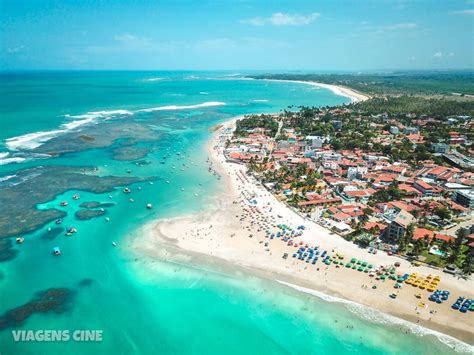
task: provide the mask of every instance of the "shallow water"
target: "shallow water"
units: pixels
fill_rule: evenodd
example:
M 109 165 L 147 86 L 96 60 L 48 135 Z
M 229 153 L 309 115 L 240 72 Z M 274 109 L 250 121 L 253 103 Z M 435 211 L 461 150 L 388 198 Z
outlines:
M 239 274 L 225 274 L 137 257 L 126 250 L 131 238 L 139 238 L 139 227 L 152 219 L 176 216 L 203 209 L 212 202 L 212 196 L 222 188 L 217 176 L 209 173 L 205 145 L 210 137 L 209 127 L 235 116 L 255 112 L 276 112 L 290 105 L 332 105 L 349 101 L 326 90 L 300 84 L 231 79 L 221 72 L 127 72 L 49 73 L 3 75 L 0 97 L 0 139 L 4 144 L 0 151 L 9 155 L 0 159 L 19 157 L 26 160 L 19 164 L 13 163 L 0 165 L 0 178 L 15 175 L 16 170 L 41 165 L 98 166 L 97 175 L 155 177 L 152 184 L 144 182 L 131 185 L 131 194 L 124 194 L 121 187 L 110 193 L 100 194 L 71 190 L 45 201 L 37 201 L 37 209 L 59 208 L 68 213 L 60 227 L 75 226 L 79 231 L 68 238 L 62 232 L 54 237 L 46 229 L 57 225 L 50 223 L 26 236 L 23 244 L 14 246 L 19 252 L 15 259 L 0 264 L 0 315 L 30 301 L 39 290 L 64 287 L 72 291 L 69 306 L 59 312 L 35 313 L 21 323 L 0 330 L 0 350 L 1 354 L 54 353 L 179 353 L 183 354 L 342 353 L 377 354 L 387 353 L 444 354 L 452 351 L 433 336 L 419 336 L 391 324 L 381 325 L 361 318 L 341 304 L 331 303 L 273 282 Z M 103 341 L 99 343 L 61 342 L 13 343 L 10 329 L 103 329 Z M 95 148 L 74 145 L 68 153 L 53 157 L 38 156 L 32 149 L 23 149 L 33 145 L 43 152 L 71 145 L 81 134 L 106 144 Z M 74 214 L 86 200 L 115 204 L 105 208 L 107 215 L 86 221 L 76 221 Z M 129 130 L 132 123 L 144 130 L 138 139 L 125 138 L 106 143 L 111 130 Z M 138 161 L 115 160 L 116 148 L 145 149 L 149 153 Z M 23 135 L 47 131 L 51 140 L 42 142 Z M 75 130 L 67 130 L 61 125 L 86 119 L 92 119 Z M 171 105 L 197 107 L 168 110 L 139 111 Z M 0 189 L 8 189 L 16 178 L 1 181 Z M 60 246 L 62 255 L 56 258 L 52 255 L 53 246 Z M 58 207 L 62 200 L 70 201 L 68 207 Z M 82 195 L 79 201 L 71 200 L 74 193 Z M 153 203 L 153 210 L 145 209 L 146 203 Z

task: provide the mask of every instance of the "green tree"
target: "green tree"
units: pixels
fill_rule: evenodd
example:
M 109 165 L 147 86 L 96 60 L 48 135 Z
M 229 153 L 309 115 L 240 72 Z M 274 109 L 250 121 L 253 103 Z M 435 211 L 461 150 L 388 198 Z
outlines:
M 434 215 L 435 213 L 439 218 L 443 220 L 447 220 L 450 219 L 451 215 L 450 211 L 445 207 L 436 207 L 434 211 Z
M 474 248 L 470 247 L 462 264 L 462 269 L 464 274 L 469 275 L 473 272 L 474 262 Z
M 463 228 L 460 228 L 456 233 L 456 238 L 453 244 L 451 254 L 448 260 L 452 263 L 456 261 L 460 254 L 462 247 L 464 241 L 468 234 L 467 230 Z

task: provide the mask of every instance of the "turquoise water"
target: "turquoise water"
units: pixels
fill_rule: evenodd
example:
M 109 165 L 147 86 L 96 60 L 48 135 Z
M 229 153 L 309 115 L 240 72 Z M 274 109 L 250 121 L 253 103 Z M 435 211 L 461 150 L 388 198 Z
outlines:
M 127 248 L 132 238 L 139 238 L 140 226 L 153 219 L 170 217 L 204 209 L 212 202 L 212 197 L 221 187 L 218 178 L 207 171 L 205 145 L 210 136 L 209 127 L 240 114 L 278 111 L 290 105 L 331 105 L 348 102 L 347 98 L 336 96 L 329 91 L 299 84 L 243 80 L 221 72 L 65 72 L 3 74 L 0 96 L 0 164 L 0 177 L 13 176 L 17 170 L 41 165 L 98 166 L 98 175 L 155 177 L 153 184 L 142 182 L 131 186 L 132 194 L 124 195 L 119 187 L 113 192 L 99 195 L 84 191 L 67 191 L 49 201 L 37 201 L 38 209 L 61 208 L 68 213 L 62 224 L 77 227 L 78 233 L 66 238 L 63 233 L 51 240 L 46 229 L 54 226 L 51 222 L 26 236 L 23 244 L 14 246 L 19 252 L 17 258 L 0 264 L 0 315 L 30 301 L 36 292 L 50 288 L 67 287 L 71 292 L 70 302 L 62 312 L 35 313 L 21 324 L 0 331 L 0 354 L 115 353 L 176 354 L 306 354 L 327 353 L 382 354 L 386 353 L 445 354 L 452 350 L 431 335 L 419 336 L 393 325 L 367 321 L 341 304 L 328 302 L 275 283 L 240 274 L 228 274 L 153 260 L 132 254 Z M 138 138 L 130 146 L 147 149 L 146 164 L 136 165 L 136 161 L 114 160 L 114 149 L 123 145 L 120 140 L 94 149 L 76 150 L 54 157 L 41 156 L 31 148 L 62 147 L 79 135 L 92 134 L 104 138 L 111 129 L 128 129 L 131 123 L 157 133 L 159 138 L 149 140 Z M 103 329 L 103 341 L 99 343 L 61 342 L 13 342 L 10 329 Z M 75 220 L 74 213 L 85 200 L 115 204 L 106 208 L 109 223 L 102 217 L 86 221 Z M 70 130 L 61 125 L 89 119 L 78 128 Z M 0 189 L 7 189 L 16 181 L 14 177 L 1 182 Z M 54 258 L 51 252 L 54 246 L 60 246 L 63 255 Z M 193 107 L 183 108 L 155 109 L 172 105 Z M 69 200 L 68 207 L 58 207 L 61 200 Z M 77 202 L 70 198 L 75 192 L 82 196 Z M 145 203 L 153 203 L 153 210 L 144 209 Z M 38 139 L 37 131 L 49 139 Z M 117 249 L 111 246 L 112 241 L 119 243 Z M 141 111 L 152 108 L 156 111 Z

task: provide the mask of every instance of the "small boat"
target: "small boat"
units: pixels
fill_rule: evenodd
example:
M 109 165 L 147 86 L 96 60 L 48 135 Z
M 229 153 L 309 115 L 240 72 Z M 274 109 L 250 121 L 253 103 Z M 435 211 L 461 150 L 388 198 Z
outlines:
M 16 243 L 18 244 L 22 244 L 24 242 L 24 238 L 23 237 L 20 237 L 16 238 Z
M 104 219 L 108 222 L 111 220 L 109 219 L 111 218 L 107 217 Z
M 143 188 L 140 186 L 136 189 L 141 190 Z
M 53 254 L 56 255 L 60 255 L 61 253 L 60 248 L 58 247 L 54 247 L 53 250 Z
M 148 203 L 146 206 L 147 209 L 152 209 L 153 207 L 151 203 Z
M 135 199 L 131 198 L 130 197 L 129 202 L 134 202 L 134 200 Z
M 170 181 L 168 180 L 165 181 L 167 182 L 165 183 L 170 184 Z
M 58 219 L 54 222 L 57 224 L 61 224 L 63 220 L 62 219 Z
M 66 201 L 62 201 L 60 204 L 60 206 L 64 207 L 67 206 L 68 206 L 68 202 Z
M 123 190 L 123 193 L 131 193 L 131 190 L 127 187 L 126 186 Z
M 77 229 L 73 227 L 67 227 L 66 230 L 66 234 L 67 236 L 71 236 L 72 234 L 77 232 Z
M 117 245 L 118 244 L 114 241 L 113 240 L 112 244 L 115 248 Z
M 181 188 L 181 191 L 184 191 L 184 188 Z
M 50 232 L 52 231 L 52 228 L 50 227 L 48 227 L 47 231 Z
M 72 198 L 75 200 L 76 200 L 80 199 L 80 195 L 78 194 L 74 194 Z

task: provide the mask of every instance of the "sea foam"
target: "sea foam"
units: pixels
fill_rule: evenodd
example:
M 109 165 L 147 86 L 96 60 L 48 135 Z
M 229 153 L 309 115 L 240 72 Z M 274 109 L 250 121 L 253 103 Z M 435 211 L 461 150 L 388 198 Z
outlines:
M 59 129 L 48 131 L 40 131 L 6 139 L 5 144 L 10 151 L 27 150 L 35 149 L 44 143 L 60 135 L 79 128 L 86 125 L 95 124 L 101 121 L 122 116 L 133 116 L 135 113 L 173 110 L 194 109 L 226 105 L 222 102 L 206 102 L 194 105 L 186 105 L 180 106 L 176 105 L 162 106 L 136 110 L 137 111 L 121 110 L 115 110 L 93 111 L 78 115 L 64 115 L 67 119 L 75 119 L 61 125 Z M 19 162 L 25 160 L 24 158 L 10 158 L 0 160 L 0 164 L 7 164 L 13 162 Z M 3 157 L 0 154 L 0 159 Z
M 26 158 L 17 157 L 14 157 L 10 158 L 0 159 L 0 165 L 4 165 L 12 163 L 20 163 L 26 160 Z
M 441 342 L 460 353 L 474 353 L 474 347 L 455 338 L 431 329 L 426 328 L 408 321 L 402 319 L 382 312 L 373 308 L 355 302 L 325 294 L 322 292 L 278 280 L 274 280 L 281 284 L 301 292 L 315 296 L 327 302 L 344 304 L 348 310 L 358 315 L 358 316 L 371 322 L 386 325 L 399 325 L 409 330 L 414 334 L 420 336 L 431 335 L 436 337 Z
M 1 177 L 0 178 L 0 182 L 3 182 L 16 177 L 18 175 L 9 175 Z
M 193 105 L 185 105 L 181 106 L 175 105 L 163 106 L 145 109 L 142 109 L 135 112 L 151 112 L 158 111 L 175 110 L 192 109 L 210 107 L 226 105 L 222 102 L 204 102 L 204 103 Z

